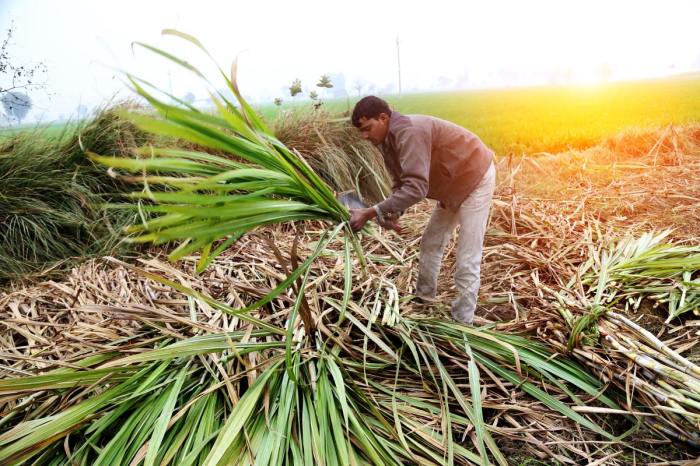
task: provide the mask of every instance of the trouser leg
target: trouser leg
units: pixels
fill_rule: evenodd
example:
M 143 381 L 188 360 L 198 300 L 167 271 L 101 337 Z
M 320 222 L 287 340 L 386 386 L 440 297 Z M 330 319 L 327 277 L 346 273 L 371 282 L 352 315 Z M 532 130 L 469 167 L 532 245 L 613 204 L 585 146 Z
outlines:
M 460 231 L 456 254 L 456 263 L 455 282 L 458 294 L 452 306 L 452 315 L 455 320 L 471 324 L 474 318 L 480 284 L 480 267 L 482 258 L 483 246 L 495 184 L 495 168 L 492 164 L 477 187 L 462 204 L 457 212 Z
M 438 274 L 439 274 L 444 249 L 449 240 L 457 222 L 457 212 L 445 208 L 441 208 L 438 203 L 433 212 L 422 237 L 420 245 L 419 270 L 416 288 L 416 295 L 423 297 L 434 298 L 436 294 Z

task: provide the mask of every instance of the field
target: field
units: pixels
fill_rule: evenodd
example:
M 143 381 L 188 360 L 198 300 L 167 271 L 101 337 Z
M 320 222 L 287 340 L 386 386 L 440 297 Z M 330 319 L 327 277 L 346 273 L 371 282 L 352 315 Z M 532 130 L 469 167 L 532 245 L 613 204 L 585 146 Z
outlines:
M 673 124 L 677 125 L 700 120 L 700 75 L 655 80 L 613 83 L 605 85 L 574 87 L 552 87 L 443 92 L 390 96 L 386 99 L 402 113 L 417 113 L 433 115 L 455 122 L 476 133 L 500 155 L 544 152 L 555 153 L 570 149 L 581 149 L 590 147 L 620 131 L 632 128 L 646 129 Z M 332 111 L 345 112 L 355 99 L 349 101 L 332 101 L 327 104 Z M 262 113 L 273 118 L 276 110 L 267 106 Z
M 452 121 L 476 133 L 500 155 L 544 152 L 555 153 L 570 149 L 582 149 L 590 147 L 623 130 L 654 128 L 672 123 L 676 125 L 700 121 L 700 74 L 647 81 L 624 82 L 574 87 L 531 87 L 527 88 L 453 91 L 386 96 L 387 100 L 402 113 L 418 113 L 432 115 Z M 29 126 L 18 129 L 0 130 L 0 139 L 19 132 L 37 129 L 48 138 L 73 131 L 80 124 L 73 123 L 53 123 L 37 127 Z M 269 104 L 259 108 L 265 119 L 274 120 L 281 111 L 309 111 L 310 103 L 284 104 L 280 109 Z M 326 101 L 326 108 L 333 113 L 347 112 L 357 98 Z
M 80 122 L 54 122 L 49 124 L 25 125 L 14 128 L 4 128 L 0 129 L 0 143 L 4 140 L 23 133 L 31 133 L 46 138 L 54 139 L 57 138 L 68 137 L 74 133 L 79 128 L 81 124 Z
M 373 225 L 356 234 L 334 192 L 356 189 L 370 199 L 382 198 L 388 182 L 380 154 L 333 112 L 346 110 L 347 102 L 330 102 L 324 111 L 312 111 L 307 104 L 261 109 L 271 128 L 239 97 L 239 106 L 205 114 L 154 100 L 151 114 L 106 111 L 75 128 L 13 132 L 0 141 L 0 205 L 0 281 L 0 464 L 207 464 L 400 465 L 691 464 L 700 449 L 700 184 L 700 78 L 680 78 L 582 89 L 532 89 L 424 94 L 389 98 L 401 112 L 437 114 L 472 129 L 497 151 L 498 181 L 485 242 L 476 325 L 453 322 L 448 311 L 456 293 L 453 282 L 455 237 L 448 245 L 435 303 L 420 302 L 413 297 L 419 245 L 433 202 L 425 200 L 405 212 L 402 237 Z M 115 244 L 128 235 L 130 247 Z
M 391 100 L 394 105 L 405 113 L 428 113 L 453 121 L 473 131 L 501 155 L 512 152 L 516 154 L 546 152 L 555 153 L 570 149 L 588 148 L 621 131 L 632 127 L 645 129 L 672 124 L 679 125 L 700 120 L 700 76 L 654 81 L 617 83 L 598 86 L 566 88 L 537 88 L 461 93 L 409 95 Z

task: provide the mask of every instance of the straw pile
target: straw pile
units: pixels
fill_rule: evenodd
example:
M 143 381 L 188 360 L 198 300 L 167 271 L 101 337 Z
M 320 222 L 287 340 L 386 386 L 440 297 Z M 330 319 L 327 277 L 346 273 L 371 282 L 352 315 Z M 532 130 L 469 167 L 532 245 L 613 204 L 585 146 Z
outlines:
M 99 206 L 124 188 L 124 184 L 109 177 L 104 169 L 96 167 L 85 157 L 78 143 L 78 133 L 85 147 L 111 155 L 150 141 L 148 134 L 135 128 L 133 124 L 118 116 L 115 108 L 100 111 L 91 122 L 68 125 L 62 134 L 51 136 L 44 134 L 41 129 L 23 131 L 0 140 L 0 248 L 0 282 L 61 273 L 69 269 L 83 258 L 115 253 L 119 250 L 117 229 L 131 221 L 131 217 L 115 211 L 106 212 Z
M 629 132 L 585 152 L 523 159 L 519 165 L 504 166 L 508 190 L 500 198 L 493 225 L 519 244 L 517 264 L 530 263 L 520 274 L 513 262 L 509 301 L 517 317 L 525 316 L 525 322 L 499 325 L 500 330 L 536 329 L 540 337 L 563 354 L 572 354 L 605 382 L 626 392 L 626 408 L 666 437 L 700 449 L 700 405 L 697 391 L 700 386 L 700 338 L 697 298 L 700 256 L 696 209 L 700 192 L 694 180 L 700 170 L 700 127 L 694 126 L 678 129 L 670 127 L 650 133 Z M 648 231 L 673 228 L 657 235 Z M 551 174 L 542 181 L 543 173 Z
M 287 146 L 296 150 L 329 185 L 337 192 L 356 191 L 369 203 L 381 202 L 389 194 L 391 184 L 380 152 L 370 143 L 361 139 L 355 128 L 350 125 L 348 118 L 335 118 L 323 109 L 315 111 L 286 111 L 275 119 L 272 129 L 277 138 Z
M 571 458 L 605 458 L 613 453 L 592 424 L 587 428 L 573 428 L 569 416 L 586 424 L 585 416 L 611 408 L 598 408 L 591 398 L 601 387 L 583 373 L 579 374 L 593 389 L 581 398 L 589 402 L 586 410 L 558 405 L 569 396 L 558 390 L 560 371 L 578 371 L 565 360 L 551 359 L 547 371 L 536 365 L 552 355 L 527 340 L 446 324 L 441 320 L 425 320 L 428 310 L 401 303 L 393 282 L 407 272 L 397 261 L 402 253 L 379 246 L 370 238 L 366 243 L 375 278 L 356 285 L 343 325 L 336 324 L 339 317 L 331 305 L 342 300 L 342 267 L 338 262 L 342 248 L 318 261 L 307 289 L 307 302 L 319 320 L 320 335 L 337 343 L 340 357 L 357 361 L 357 366 L 342 365 L 349 395 L 354 389 L 368 395 L 381 414 L 377 419 L 400 420 L 399 428 L 416 456 L 398 461 L 441 465 L 452 454 L 457 464 L 479 463 L 479 434 L 473 429 L 481 423 L 468 416 L 483 410 L 483 422 L 499 447 L 490 447 L 488 455 L 501 465 L 505 456 L 552 458 L 572 464 Z M 202 276 L 192 279 L 195 257 L 172 266 L 158 256 L 138 261 L 147 275 L 113 259 L 85 263 L 62 282 L 49 282 L 3 294 L 0 303 L 4 324 L 1 375 L 3 379 L 59 369 L 68 370 L 91 356 L 104 366 L 131 367 L 124 359 L 149 356 L 148 348 L 163 346 L 173 341 L 187 344 L 193 338 L 230 332 L 229 342 L 223 341 L 222 355 L 201 356 L 215 371 L 195 376 L 217 386 L 221 414 L 230 410 L 221 399 L 240 400 L 267 365 L 280 356 L 280 350 L 259 351 L 244 357 L 243 363 L 226 356 L 226 347 L 235 343 L 236 332 L 249 332 L 252 341 L 266 341 L 245 318 L 230 315 L 212 302 L 177 291 L 155 279 L 159 275 L 210 295 L 235 308 L 243 307 L 270 292 L 287 274 L 270 246 L 270 236 L 281 250 L 290 250 L 290 231 L 270 230 L 246 237 L 227 256 L 220 256 Z M 0 384 L 4 425 L 68 407 L 90 399 L 93 386 L 73 388 L 56 397 L 49 381 L 44 380 L 39 389 Z M 252 316 L 283 327 L 296 298 L 284 294 Z M 78 436 L 71 436 L 65 448 L 61 441 L 44 454 L 47 459 L 82 452 L 75 458 L 92 458 Z M 187 396 L 173 412 L 173 418 L 188 415 Z M 308 242 L 300 242 L 299 255 L 308 255 L 311 249 L 301 245 L 318 239 L 318 233 L 308 232 Z M 92 441 L 109 451 L 108 441 L 93 437 Z M 473 357 L 460 348 L 460 343 L 471 346 Z M 100 393 L 106 383 L 91 379 Z M 304 358 L 321 363 L 314 355 L 318 348 Z M 447 380 L 455 386 L 442 388 L 439 380 Z M 424 363 L 414 362 L 414 357 L 429 358 Z M 6 431 L 3 444 L 13 432 Z M 228 373 L 228 380 L 216 372 Z M 371 419 L 378 414 L 364 413 Z M 264 402 L 273 404 L 275 396 Z M 324 317 L 317 312 L 325 307 Z

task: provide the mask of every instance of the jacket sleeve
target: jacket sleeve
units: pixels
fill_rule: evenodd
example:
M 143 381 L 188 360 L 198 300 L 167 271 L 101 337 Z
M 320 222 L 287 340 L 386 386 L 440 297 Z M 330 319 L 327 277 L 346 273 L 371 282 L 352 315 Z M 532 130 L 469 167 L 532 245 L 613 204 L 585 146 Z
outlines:
M 431 152 L 431 140 L 429 132 L 424 128 L 413 126 L 404 128 L 396 137 L 398 159 L 401 169 L 400 185 L 391 196 L 376 206 L 382 215 L 389 214 L 397 214 L 425 198 L 428 192 L 428 186 Z
M 392 180 L 391 192 L 393 193 L 400 189 L 401 185 L 401 180 L 392 173 L 394 172 L 390 172 L 391 182 Z

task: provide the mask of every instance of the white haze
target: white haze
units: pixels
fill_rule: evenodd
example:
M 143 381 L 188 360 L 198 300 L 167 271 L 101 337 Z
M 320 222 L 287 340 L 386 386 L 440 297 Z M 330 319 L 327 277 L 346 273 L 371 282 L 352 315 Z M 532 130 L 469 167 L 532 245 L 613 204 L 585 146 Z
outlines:
M 199 37 L 226 69 L 235 56 L 239 57 L 239 84 L 248 98 L 261 103 L 277 97 L 289 98 L 285 88 L 297 77 L 305 86 L 313 86 L 321 74 L 344 74 L 347 91 L 354 96 L 356 83 L 364 84 L 363 92 L 397 92 L 396 37 L 400 38 L 402 85 L 404 92 L 457 88 L 505 87 L 538 84 L 595 84 L 607 73 L 611 79 L 635 79 L 700 70 L 700 2 L 691 0 L 642 1 L 558 0 L 433 1 L 421 2 L 363 0 L 350 2 L 320 1 L 84 1 L 0 0 L 0 29 L 5 31 L 13 20 L 17 30 L 10 50 L 17 64 L 45 61 L 49 71 L 47 92 L 31 92 L 35 105 L 28 120 L 47 121 L 71 116 L 80 104 L 92 109 L 111 99 L 129 96 L 118 68 L 136 73 L 180 96 L 192 91 L 199 100 L 207 97 L 204 88 L 187 74 L 141 49 L 132 54 L 131 42 L 140 41 L 164 47 L 198 63 L 196 51 L 176 39 L 160 37 L 162 28 L 175 28 Z

